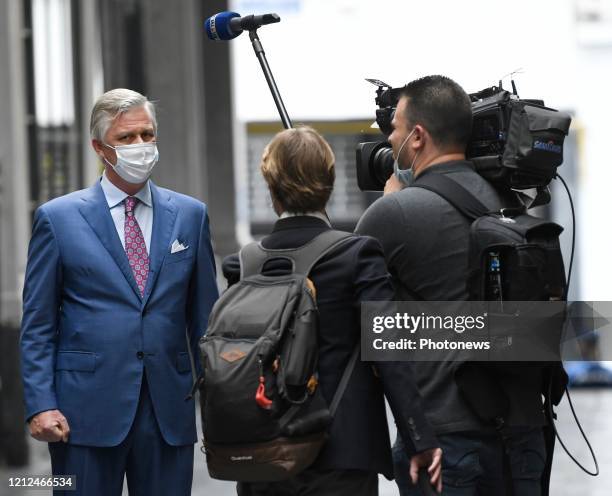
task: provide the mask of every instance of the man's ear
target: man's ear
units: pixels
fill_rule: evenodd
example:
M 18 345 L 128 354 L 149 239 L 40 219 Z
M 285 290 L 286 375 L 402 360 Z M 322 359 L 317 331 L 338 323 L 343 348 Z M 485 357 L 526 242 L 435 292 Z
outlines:
M 100 141 L 96 139 L 92 139 L 91 142 L 92 147 L 100 159 L 101 159 L 103 162 L 105 157 L 103 144 Z
M 426 143 L 429 136 L 425 128 L 419 124 L 414 125 L 414 134 L 411 140 L 411 146 L 415 151 L 422 150 Z
M 95 152 L 99 155 L 102 153 L 102 146 L 98 140 L 96 139 L 92 139 L 91 142 L 91 144 Z

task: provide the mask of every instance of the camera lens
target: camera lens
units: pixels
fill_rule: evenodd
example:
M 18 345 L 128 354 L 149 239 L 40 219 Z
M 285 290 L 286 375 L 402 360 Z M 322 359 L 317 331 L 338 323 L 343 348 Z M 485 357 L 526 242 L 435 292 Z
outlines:
M 357 161 L 357 176 L 359 188 L 363 191 L 382 191 L 387 180 L 393 172 L 393 166 L 394 160 L 392 150 L 388 142 L 384 141 L 374 142 L 360 143 L 357 148 Z
M 393 173 L 394 159 L 392 149 L 387 143 L 375 152 L 372 162 L 371 170 L 382 184 L 383 188 L 385 183 Z

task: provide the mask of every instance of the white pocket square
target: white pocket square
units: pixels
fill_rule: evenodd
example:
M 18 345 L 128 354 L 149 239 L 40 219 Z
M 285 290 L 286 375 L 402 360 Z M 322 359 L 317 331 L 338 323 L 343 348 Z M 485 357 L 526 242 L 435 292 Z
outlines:
M 189 246 L 186 246 L 177 239 L 172 243 L 171 250 L 171 254 L 172 254 L 183 251 L 189 248 Z

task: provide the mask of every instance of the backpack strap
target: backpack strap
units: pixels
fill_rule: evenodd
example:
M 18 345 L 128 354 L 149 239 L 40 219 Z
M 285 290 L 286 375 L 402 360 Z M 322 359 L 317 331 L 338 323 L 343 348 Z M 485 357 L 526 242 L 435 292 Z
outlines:
M 255 242 L 243 247 L 239 254 L 241 271 L 241 279 L 260 273 L 266 261 L 276 258 L 284 258 L 292 261 L 292 272 L 308 276 L 312 268 L 320 259 L 347 239 L 356 235 L 351 233 L 334 230 L 327 230 L 320 234 L 304 245 L 300 247 L 291 249 L 269 249 L 265 248 L 259 243 Z
M 432 191 L 440 196 L 466 217 L 472 221 L 489 213 L 489 209 L 484 206 L 475 196 L 457 182 L 444 174 L 434 173 L 428 173 L 418 177 L 411 187 L 418 187 Z
M 332 399 L 329 409 L 331 416 L 334 417 L 337 409 L 348 384 L 359 356 L 360 348 L 359 342 L 354 349 L 345 368 L 342 376 Z
M 244 246 L 239 252 L 240 270 L 240 280 L 253 275 L 260 274 L 263 266 L 268 259 L 268 252 L 261 246 L 259 242 L 253 242 Z
M 359 356 L 360 348 L 360 342 L 355 347 L 344 370 L 338 385 L 328 409 L 331 417 L 333 418 L 346 389 Z M 279 420 L 280 431 L 282 432 L 287 425 L 292 421 L 296 414 L 300 411 L 302 404 L 293 404 Z

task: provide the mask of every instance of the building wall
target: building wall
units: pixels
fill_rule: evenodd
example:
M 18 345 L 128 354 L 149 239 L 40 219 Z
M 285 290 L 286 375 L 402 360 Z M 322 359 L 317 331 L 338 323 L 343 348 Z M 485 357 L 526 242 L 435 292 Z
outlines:
M 4 0 L 0 4 L 0 66 L 7 69 L 0 72 L 0 254 L 0 321 L 19 322 L 21 315 L 21 296 L 33 210 L 48 199 L 91 185 L 103 169 L 89 143 L 89 116 L 93 103 L 106 90 L 116 87 L 129 87 L 143 92 L 158 103 L 159 111 L 161 160 L 152 177 L 158 184 L 198 198 L 208 204 L 215 250 L 219 255 L 236 251 L 233 152 L 233 119 L 228 44 L 215 45 L 204 38 L 203 21 L 207 14 L 227 9 L 227 2 L 216 0 L 204 3 L 198 0 L 171 2 L 159 0 Z
M 288 111 L 294 121 L 360 119 L 374 116 L 374 88 L 363 78 L 378 78 L 396 87 L 426 74 L 444 74 L 456 80 L 470 93 L 495 84 L 503 78 L 505 87 L 509 87 L 508 73 L 523 68 L 515 77 L 521 98 L 543 98 L 547 105 L 574 113 L 574 126 L 581 134 L 573 172 L 566 163 L 559 171 L 563 176 L 573 176 L 578 210 L 577 242 L 583 255 L 573 279 L 580 282 L 580 298 L 590 300 L 612 299 L 612 268 L 605 262 L 612 245 L 612 230 L 605 227 L 608 223 L 607 200 L 612 179 L 608 147 L 610 111 L 606 95 L 612 81 L 612 3 L 608 1 L 584 0 L 517 0 L 513 2 L 474 0 L 421 2 L 401 0 L 382 0 L 375 2 L 344 0 L 232 0 L 231 8 L 244 15 L 255 12 L 278 12 L 282 22 L 261 28 L 260 36 Z M 276 120 L 278 116 L 262 74 L 246 36 L 232 40 L 237 120 L 242 123 Z M 567 223 L 563 243 L 571 238 L 571 228 Z M 560 192 L 559 203 L 565 204 L 564 192 Z M 239 156 L 239 164 L 247 159 Z
M 21 291 L 26 259 L 27 244 L 30 231 L 28 173 L 28 155 L 26 130 L 27 120 L 25 98 L 25 78 L 24 55 L 22 37 L 23 13 L 21 0 L 5 0 L 0 3 L 0 68 L 0 120 L 0 324 L 14 324 L 19 322 L 21 313 Z

